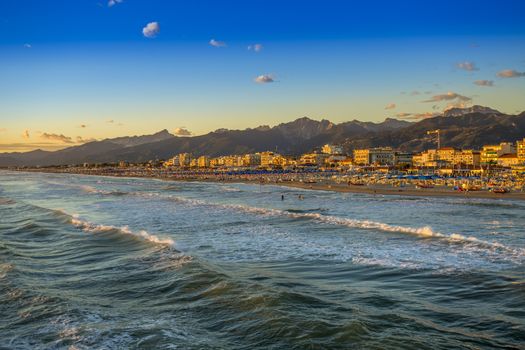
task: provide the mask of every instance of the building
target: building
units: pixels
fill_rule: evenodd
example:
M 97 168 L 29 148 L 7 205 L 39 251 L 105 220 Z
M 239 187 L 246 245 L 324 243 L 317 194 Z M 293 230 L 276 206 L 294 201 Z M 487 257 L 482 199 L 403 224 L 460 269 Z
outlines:
M 394 155 L 394 164 L 402 166 L 403 165 L 412 165 L 412 161 L 414 154 L 409 152 L 395 152 Z
M 498 145 L 487 145 L 483 146 L 481 153 L 481 164 L 497 164 L 498 160 L 498 157 L 504 154 L 509 154 L 516 153 L 516 149 L 515 145 L 509 142 L 503 142 Z
M 437 155 L 438 159 L 443 162 L 449 163 L 450 164 L 454 164 L 456 153 L 460 152 L 461 151 L 457 149 L 452 147 L 444 147 L 439 149 L 438 148 Z
M 497 163 L 499 166 L 506 167 L 511 167 L 519 164 L 518 156 L 514 153 L 515 154 L 504 154 L 498 157 Z
M 261 167 L 265 168 L 269 168 L 273 163 L 273 158 L 280 155 L 270 151 L 265 151 L 267 152 L 262 152 L 260 153 L 261 163 Z
M 210 166 L 213 167 L 220 167 L 224 165 L 224 158 L 222 157 L 218 157 L 210 160 Z
M 210 160 L 208 156 L 200 156 L 197 160 L 197 166 L 201 168 L 206 168 L 210 167 Z
M 394 165 L 395 155 L 394 151 L 389 147 L 379 147 L 381 148 L 360 149 L 354 150 L 354 163 L 360 165 Z
M 163 161 L 163 166 L 166 167 L 170 167 L 179 166 L 179 156 L 175 156 L 171 158 L 164 162 Z
M 343 149 L 341 146 L 337 145 L 329 144 L 325 144 L 322 148 L 322 153 L 332 155 L 339 155 L 343 154 Z
M 481 153 L 479 151 L 471 150 L 463 150 L 456 152 L 454 155 L 453 165 L 460 165 L 476 167 L 480 166 Z
M 261 154 L 257 153 L 253 154 L 245 154 L 243 157 L 242 161 L 242 165 L 246 167 L 259 166 L 261 165 Z
M 430 149 L 415 155 L 413 157 L 412 162 L 413 160 L 413 165 L 417 167 L 433 167 L 437 166 L 437 150 L 433 149 Z
M 335 155 L 331 155 L 325 159 L 325 166 L 333 167 L 346 166 L 353 164 L 352 163 L 352 159 L 344 155 L 340 155 L 334 154 Z
M 182 167 L 188 167 L 191 165 L 192 155 L 189 153 L 182 153 L 178 155 L 179 162 L 179 166 Z
M 519 141 L 516 142 L 516 151 L 518 159 L 518 162 L 521 164 L 525 163 L 525 138 L 524 136 L 523 140 Z
M 303 154 L 299 160 L 299 164 L 303 166 L 323 166 L 325 162 L 325 161 L 329 156 L 328 154 L 322 153 L 310 153 L 308 154 Z

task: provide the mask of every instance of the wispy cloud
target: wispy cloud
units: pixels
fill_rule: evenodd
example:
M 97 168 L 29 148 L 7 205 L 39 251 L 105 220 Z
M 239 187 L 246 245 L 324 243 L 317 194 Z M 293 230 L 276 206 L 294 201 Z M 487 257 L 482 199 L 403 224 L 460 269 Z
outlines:
M 525 76 L 525 72 L 519 72 L 515 70 L 511 69 L 506 69 L 508 70 L 503 70 L 497 73 L 497 76 L 503 78 L 510 78 L 523 77 Z
M 466 61 L 465 62 L 461 62 L 457 64 L 457 67 L 464 70 L 469 71 L 475 71 L 479 70 L 476 66 L 474 62 Z
M 23 137 L 21 138 L 28 139 L 30 138 L 30 135 L 29 130 L 26 129 L 21 136 Z
M 258 52 L 262 51 L 263 47 L 263 45 L 258 43 L 256 44 L 250 45 L 246 48 L 250 51 Z
M 490 87 L 494 86 L 494 84 L 492 80 L 477 80 L 473 82 L 474 84 L 479 86 Z
M 386 105 L 384 109 L 387 110 L 394 109 L 396 108 L 396 104 L 394 103 L 390 103 Z
M 123 2 L 123 0 L 109 0 L 108 3 L 108 7 L 113 7 L 115 5 L 119 4 Z
M 275 82 L 274 78 L 272 75 L 268 75 L 264 74 L 266 75 L 260 75 L 258 76 L 253 80 L 257 83 L 262 84 L 271 83 Z
M 191 136 L 192 134 L 193 133 L 186 128 L 184 127 L 179 127 L 174 130 L 174 134 L 178 136 Z
M 112 120 L 108 120 L 105 122 L 112 124 L 115 122 L 115 121 L 111 119 Z
M 413 91 L 409 94 L 412 96 L 420 95 L 420 92 L 416 90 Z
M 24 45 L 24 49 L 25 48 L 29 49 L 32 48 L 32 45 L 28 43 L 25 43 Z
M 433 112 L 425 112 L 423 113 L 400 113 L 396 116 L 401 119 L 408 120 L 421 120 L 430 118 L 435 117 L 439 115 L 439 113 Z
M 82 124 L 78 126 L 81 128 L 87 128 L 87 125 L 86 124 Z
M 142 30 L 143 35 L 147 38 L 155 38 L 160 32 L 160 26 L 158 22 L 151 22 L 147 24 Z
M 210 45 L 214 47 L 220 48 L 221 47 L 225 47 L 228 45 L 225 42 L 216 40 L 215 39 L 211 39 L 209 42 Z
M 40 137 L 47 140 L 56 141 L 66 143 L 73 143 L 73 141 L 71 137 L 66 136 L 62 134 L 46 133 L 45 132 L 41 134 Z
M 454 92 L 448 92 L 445 94 L 441 94 L 432 96 L 430 99 L 422 101 L 427 103 L 430 102 L 434 102 L 451 101 L 455 100 L 462 101 L 471 101 L 472 99 L 466 96 L 464 96 Z

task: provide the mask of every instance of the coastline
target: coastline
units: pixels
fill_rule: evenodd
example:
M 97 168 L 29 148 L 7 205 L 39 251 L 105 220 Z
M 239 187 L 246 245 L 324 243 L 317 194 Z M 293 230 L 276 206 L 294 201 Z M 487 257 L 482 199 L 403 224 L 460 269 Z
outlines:
M 222 179 L 188 177 L 189 178 L 181 178 L 158 176 L 134 176 L 99 174 L 93 174 L 50 171 L 42 171 L 40 168 L 38 171 L 34 170 L 24 172 L 38 173 L 71 174 L 85 176 L 100 176 L 122 178 L 145 178 L 156 179 L 164 181 L 181 182 L 227 183 L 238 183 L 254 185 L 269 185 L 320 191 L 326 191 L 373 195 L 386 195 L 430 197 L 474 198 L 487 199 L 525 200 L 525 192 L 510 192 L 502 194 L 495 193 L 484 190 L 472 191 L 456 191 L 448 187 L 441 186 L 432 188 L 417 188 L 411 185 L 404 187 L 394 187 L 386 185 L 380 185 L 376 184 L 359 186 L 343 184 L 339 184 L 334 182 L 321 181 L 313 183 L 307 183 L 296 181 L 261 181 L 257 179 L 235 178 Z

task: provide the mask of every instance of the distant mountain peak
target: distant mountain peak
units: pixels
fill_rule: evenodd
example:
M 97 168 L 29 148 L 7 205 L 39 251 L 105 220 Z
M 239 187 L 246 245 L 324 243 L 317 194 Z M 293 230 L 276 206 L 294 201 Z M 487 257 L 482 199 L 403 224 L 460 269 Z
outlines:
M 474 105 L 474 106 L 462 108 L 458 107 L 453 107 L 449 108 L 444 111 L 443 116 L 448 117 L 461 116 L 467 114 L 472 113 L 491 114 L 489 115 L 495 114 L 499 115 L 504 114 L 494 109 L 487 107 L 478 105 Z
M 170 133 L 167 129 L 164 129 L 160 131 L 150 136 L 174 136 L 174 135 Z

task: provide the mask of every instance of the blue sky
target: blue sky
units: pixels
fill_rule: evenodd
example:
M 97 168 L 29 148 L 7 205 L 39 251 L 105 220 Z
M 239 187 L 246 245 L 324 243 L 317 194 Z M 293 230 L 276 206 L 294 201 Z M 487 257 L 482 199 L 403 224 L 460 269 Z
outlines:
M 284 1 L 205 1 L 117 0 L 38 1 L 0 1 L 0 152 L 39 148 L 56 149 L 93 139 L 154 132 L 166 128 L 172 132 L 186 129 L 195 134 L 202 134 L 221 127 L 242 128 L 289 121 L 305 115 L 317 119 L 324 118 L 337 122 L 355 119 L 377 121 L 390 117 L 418 120 L 439 112 L 451 105 L 487 105 L 509 113 L 525 110 L 525 48 L 524 1 Z

